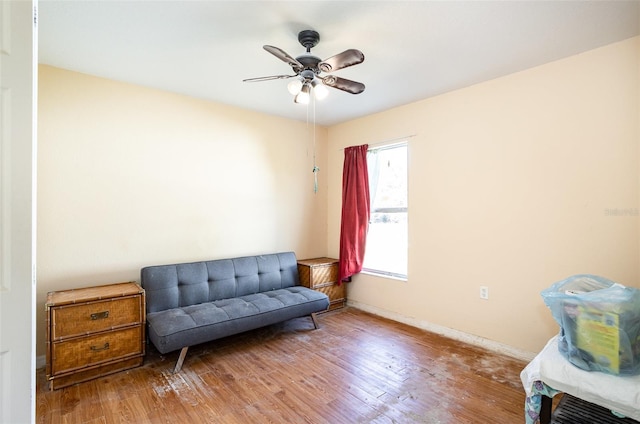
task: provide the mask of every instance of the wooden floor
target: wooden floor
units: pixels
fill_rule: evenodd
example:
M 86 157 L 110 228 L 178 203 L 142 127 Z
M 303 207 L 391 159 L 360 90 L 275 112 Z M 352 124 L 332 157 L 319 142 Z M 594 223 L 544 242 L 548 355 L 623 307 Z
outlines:
M 142 367 L 51 392 L 47 389 L 43 368 L 37 372 L 37 423 L 48 423 L 352 423 L 515 424 L 524 422 L 524 393 L 518 376 L 525 363 L 350 308 L 319 315 L 320 329 L 314 330 L 310 318 L 302 318 L 190 348 L 181 373 L 171 374 L 178 352 L 161 356 L 151 344 Z

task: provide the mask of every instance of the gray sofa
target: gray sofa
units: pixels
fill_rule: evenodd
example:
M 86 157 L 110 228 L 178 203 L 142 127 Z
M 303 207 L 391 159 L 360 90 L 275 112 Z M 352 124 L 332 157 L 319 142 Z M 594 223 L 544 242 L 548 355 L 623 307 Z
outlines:
M 182 349 L 173 372 L 179 372 L 189 346 L 202 343 L 298 317 L 311 316 L 315 328 L 319 328 L 314 314 L 328 309 L 329 299 L 325 294 L 299 285 L 296 255 L 292 252 L 168 265 L 151 266 L 141 269 L 141 284 L 146 293 L 146 307 L 149 339 L 162 354 Z

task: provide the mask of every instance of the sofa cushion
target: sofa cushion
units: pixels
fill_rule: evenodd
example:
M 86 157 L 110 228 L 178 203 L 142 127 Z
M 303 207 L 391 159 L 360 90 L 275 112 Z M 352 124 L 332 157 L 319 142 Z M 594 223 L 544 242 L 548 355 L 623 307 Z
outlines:
M 145 267 L 141 272 L 141 284 L 146 292 L 147 313 L 236 297 L 299 285 L 296 256 L 292 251 L 283 253 L 188 263 Z
M 250 294 L 238 297 L 218 300 L 148 313 L 147 318 L 150 339 L 161 353 L 166 353 L 183 347 L 214 340 L 219 338 L 317 312 L 326 309 L 329 303 L 327 296 L 323 293 L 300 286 L 295 286 Z

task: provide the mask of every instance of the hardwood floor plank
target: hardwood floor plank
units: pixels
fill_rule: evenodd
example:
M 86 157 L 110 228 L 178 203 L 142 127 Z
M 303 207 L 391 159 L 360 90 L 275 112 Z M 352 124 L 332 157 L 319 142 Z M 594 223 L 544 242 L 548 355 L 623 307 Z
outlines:
M 338 398 L 326 405 L 331 409 L 336 411 L 340 411 L 340 419 L 339 423 L 363 423 L 367 422 L 372 418 L 379 415 L 379 411 L 369 405 L 354 397 L 350 393 L 346 393 L 345 396 L 338 397 Z
M 149 344 L 143 366 L 58 390 L 49 392 L 42 369 L 37 371 L 36 413 L 38 423 L 71 423 L 94 424 L 127 423 L 310 423 L 314 424 L 391 423 L 436 423 L 441 424 L 518 423 L 523 421 L 524 394 L 518 375 L 526 363 L 354 309 L 346 308 L 319 315 L 320 329 L 314 330 L 310 319 L 301 318 L 208 343 L 191 347 L 181 372 L 172 374 L 178 352 L 161 355 Z

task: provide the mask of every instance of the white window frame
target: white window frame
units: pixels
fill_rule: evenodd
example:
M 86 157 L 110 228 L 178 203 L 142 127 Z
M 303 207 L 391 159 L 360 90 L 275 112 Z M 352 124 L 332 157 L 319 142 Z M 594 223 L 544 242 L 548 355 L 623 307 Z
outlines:
M 408 198 L 407 201 L 407 205 L 403 207 L 395 207 L 375 208 L 373 204 L 375 193 L 371 193 L 371 216 L 375 213 L 402 213 L 406 214 L 407 224 L 407 242 L 405 246 L 406 251 L 405 255 L 406 267 L 408 268 Z M 368 274 L 390 278 L 405 281 L 407 280 L 408 269 L 405 274 L 387 270 L 389 269 L 379 269 L 370 265 L 363 267 L 362 272 Z M 386 150 L 403 147 L 407 148 L 407 175 L 408 173 L 408 141 L 403 141 L 401 142 L 380 146 L 370 147 L 367 152 Z M 370 189 L 373 190 L 372 184 L 370 178 Z M 365 266 L 367 250 L 365 247 Z M 407 182 L 407 198 L 408 196 L 408 180 Z M 367 243 L 369 243 L 369 239 L 367 237 Z M 371 219 L 369 224 L 372 225 Z

